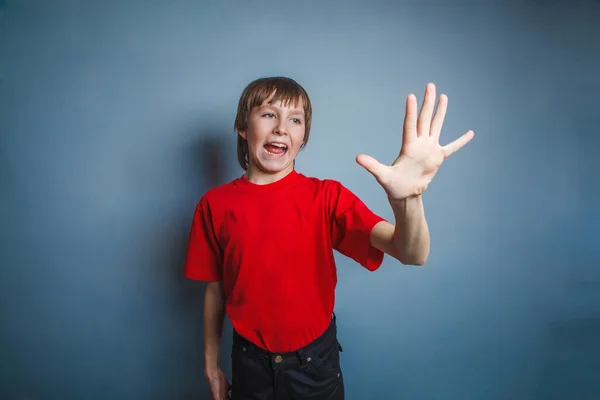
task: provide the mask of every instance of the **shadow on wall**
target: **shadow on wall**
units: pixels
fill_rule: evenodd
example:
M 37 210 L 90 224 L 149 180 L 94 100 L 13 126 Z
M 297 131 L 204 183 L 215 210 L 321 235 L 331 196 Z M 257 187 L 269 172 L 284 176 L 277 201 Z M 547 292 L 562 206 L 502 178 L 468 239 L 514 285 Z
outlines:
M 180 386 L 177 390 L 178 399 L 187 400 L 210 397 L 208 385 L 204 377 L 204 357 L 203 312 L 205 283 L 191 280 L 184 276 L 183 272 L 191 223 L 195 206 L 200 197 L 210 189 L 226 182 L 227 178 L 226 167 L 231 156 L 231 146 L 229 142 L 234 136 L 222 128 L 224 124 L 204 126 L 197 136 L 198 140 L 186 149 L 185 173 L 192 175 L 187 178 L 196 195 L 193 199 L 193 207 L 185 210 L 176 236 L 173 250 L 167 266 L 170 274 L 170 281 L 176 283 L 173 300 L 175 310 L 180 313 L 181 341 L 177 346 L 177 353 L 182 357 L 176 360 L 178 372 L 186 370 L 188 374 L 182 384 L 184 391 Z M 230 376 L 231 364 L 230 360 L 231 330 L 227 319 L 226 320 L 221 348 L 220 365 L 226 375 Z M 180 382 L 182 377 L 173 377 Z

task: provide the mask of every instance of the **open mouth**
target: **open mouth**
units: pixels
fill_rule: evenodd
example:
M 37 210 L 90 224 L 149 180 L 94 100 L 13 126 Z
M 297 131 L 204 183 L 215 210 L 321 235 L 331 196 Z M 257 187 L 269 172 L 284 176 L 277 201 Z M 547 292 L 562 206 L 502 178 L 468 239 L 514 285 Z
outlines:
M 272 155 L 282 155 L 286 153 L 288 149 L 287 145 L 283 143 L 275 142 L 268 142 L 264 147 L 267 153 L 271 154 Z

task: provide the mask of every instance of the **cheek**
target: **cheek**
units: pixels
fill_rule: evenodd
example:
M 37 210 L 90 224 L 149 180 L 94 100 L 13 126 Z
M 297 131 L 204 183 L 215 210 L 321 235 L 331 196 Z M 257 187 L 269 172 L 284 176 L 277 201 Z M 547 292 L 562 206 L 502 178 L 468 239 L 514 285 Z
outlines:
M 299 149 L 302 144 L 304 140 L 305 132 L 304 127 L 301 128 L 294 132 L 293 137 L 293 147 Z
M 262 137 L 260 133 L 262 131 L 258 130 L 253 130 L 249 132 L 248 131 L 247 138 L 248 145 L 253 147 L 256 146 L 263 141 L 264 141 L 264 137 Z

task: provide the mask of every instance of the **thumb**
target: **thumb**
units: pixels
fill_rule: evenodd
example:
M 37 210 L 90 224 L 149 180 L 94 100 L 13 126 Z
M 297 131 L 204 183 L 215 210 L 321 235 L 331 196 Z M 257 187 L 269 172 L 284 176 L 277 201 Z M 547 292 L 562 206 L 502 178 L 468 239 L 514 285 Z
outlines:
M 385 166 L 372 157 L 364 154 L 361 154 L 356 157 L 356 162 L 377 178 L 381 174 L 383 169 Z
M 232 389 L 232 385 L 230 381 L 225 377 L 224 380 L 224 398 L 226 399 L 230 399 L 230 393 Z

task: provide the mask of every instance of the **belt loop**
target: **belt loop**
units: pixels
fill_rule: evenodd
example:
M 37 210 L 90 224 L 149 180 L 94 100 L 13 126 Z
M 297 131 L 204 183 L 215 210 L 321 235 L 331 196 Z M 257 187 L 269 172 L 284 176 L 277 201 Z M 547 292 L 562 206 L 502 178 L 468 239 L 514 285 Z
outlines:
M 310 359 L 305 352 L 303 348 L 301 348 L 296 351 L 296 352 L 299 358 L 301 367 L 305 367 L 307 364 L 307 363 L 311 361 Z

